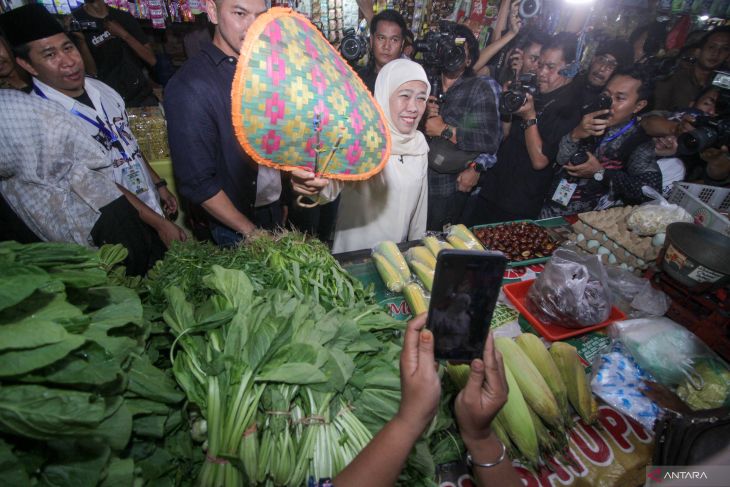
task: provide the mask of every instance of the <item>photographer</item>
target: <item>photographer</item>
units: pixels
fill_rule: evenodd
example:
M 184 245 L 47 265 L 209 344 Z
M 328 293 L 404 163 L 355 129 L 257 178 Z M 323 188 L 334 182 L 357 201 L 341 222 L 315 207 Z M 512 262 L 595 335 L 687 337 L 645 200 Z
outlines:
M 575 36 L 559 34 L 544 47 L 541 54 L 537 81 L 539 93 L 534 96 L 525 92 L 523 104 L 513 113 L 513 121 L 509 127 L 509 134 L 500 148 L 497 157 L 497 164 L 482 177 L 479 195 L 484 201 L 481 210 L 470 223 L 475 224 L 537 218 L 552 179 L 552 163 L 555 159 L 561 137 L 572 129 L 579 120 L 572 80 L 563 74 L 567 64 L 574 60 L 576 53 Z
M 535 29 L 527 28 L 521 30 L 514 47 L 510 51 L 507 56 L 507 60 L 498 73 L 497 79 L 501 85 L 519 78 L 522 74 L 537 74 L 539 66 L 539 60 L 542 49 L 549 41 L 549 37 L 541 31 Z
M 582 105 L 589 102 L 602 92 L 608 81 L 615 72 L 625 70 L 631 66 L 632 62 L 632 54 L 630 45 L 625 41 L 617 39 L 602 42 L 597 49 L 595 54 L 587 70 L 576 78 L 574 82 L 577 90 L 580 90 Z
M 678 140 L 689 137 L 695 138 L 695 131 L 700 127 L 702 134 L 709 127 L 712 134 L 717 132 L 717 127 L 711 126 L 718 121 L 726 119 L 729 114 L 727 104 L 720 100 L 720 89 L 712 86 L 700 94 L 698 98 L 690 104 L 689 108 L 677 112 L 654 111 L 641 118 L 641 124 L 646 133 L 654 138 L 659 167 L 662 171 L 664 193 L 671 189 L 671 182 L 685 179 L 685 172 L 688 180 L 710 185 L 722 185 L 728 177 L 724 168 L 728 163 L 726 155 L 727 151 L 722 150 L 722 144 L 715 144 L 715 147 L 696 147 L 689 151 L 685 143 L 678 144 Z M 677 174 L 681 169 L 681 178 L 671 178 L 670 174 Z M 706 146 L 710 141 L 700 136 Z
M 611 109 L 604 109 L 585 115 L 577 126 L 561 140 L 557 161 L 563 167 L 557 172 L 553 181 L 552 190 L 540 216 L 544 217 L 574 214 L 626 204 L 638 204 L 647 200 L 641 189 L 646 185 L 661 193 L 662 175 L 656 162 L 653 142 L 642 129 L 636 117 L 638 113 L 646 107 L 651 94 L 650 84 L 639 71 L 632 71 L 625 74 L 615 74 L 606 86 L 605 94 L 612 98 Z
M 440 107 L 433 96 L 428 106 L 424 132 L 431 138 L 430 145 L 428 180 L 429 187 L 428 204 L 428 230 L 440 230 L 448 223 L 459 223 L 469 194 L 477 184 L 481 173 L 489 162 L 493 162 L 502 137 L 498 105 L 500 87 L 497 83 L 489 78 L 475 76 L 472 68 L 478 57 L 478 43 L 472 32 L 466 26 L 450 23 L 442 23 L 442 34 L 446 28 L 458 38 L 464 38 L 464 61 L 452 69 L 444 68 L 439 77 L 443 95 Z M 434 169 L 434 161 L 439 158 L 446 159 L 450 167 Z
M 375 82 L 379 72 L 387 63 L 401 57 L 408 30 L 405 20 L 399 12 L 391 9 L 386 9 L 374 16 L 370 24 L 370 38 L 371 54 L 367 65 L 358 71 L 358 74 L 370 92 L 374 93 Z
M 693 66 L 678 69 L 670 78 L 657 84 L 655 95 L 655 108 L 665 110 L 686 107 L 710 84 L 713 71 L 722 67 L 730 55 L 730 27 L 726 26 L 715 29 L 706 34 L 699 43 L 700 49 L 696 62 Z

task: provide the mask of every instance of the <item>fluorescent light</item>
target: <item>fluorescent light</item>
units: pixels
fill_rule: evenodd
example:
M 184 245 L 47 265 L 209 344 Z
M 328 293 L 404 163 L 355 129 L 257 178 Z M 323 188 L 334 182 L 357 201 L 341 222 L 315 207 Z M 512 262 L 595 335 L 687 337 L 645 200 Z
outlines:
M 699 17 L 699 20 L 705 22 L 703 21 L 707 21 L 709 18 L 709 16 L 708 15 L 703 15 Z
M 566 3 L 573 4 L 584 4 L 593 3 L 594 0 L 565 0 Z

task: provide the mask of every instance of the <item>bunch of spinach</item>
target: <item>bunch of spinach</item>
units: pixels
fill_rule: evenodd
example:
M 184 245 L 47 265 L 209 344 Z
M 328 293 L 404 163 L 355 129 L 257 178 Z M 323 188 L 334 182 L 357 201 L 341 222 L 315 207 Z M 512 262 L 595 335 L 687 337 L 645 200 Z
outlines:
M 135 480 L 152 481 L 160 485 L 181 485 L 188 469 L 193 468 L 195 455 L 182 415 L 181 403 L 184 398 L 171 376 L 154 366 L 146 352 L 150 328 L 138 295 L 128 288 L 109 285 L 107 272 L 126 257 L 126 250 L 119 246 L 106 246 L 97 251 L 70 244 L 20 244 L 4 241 L 0 246 L 0 442 L 0 477 L 5 485 L 104 486 L 131 485 Z
M 400 349 L 392 332 L 402 330 L 403 324 L 395 321 L 376 305 L 359 304 L 327 310 L 310 297 L 300 297 L 278 289 L 255 290 L 252 282 L 243 271 L 225 269 L 216 265 L 202 281 L 210 291 L 207 301 L 196 306 L 187 301 L 183 291 L 177 285 L 166 289 L 168 307 L 163 316 L 176 338 L 171 354 L 175 376 L 187 395 L 190 404 L 199 409 L 206 422 L 206 459 L 198 478 L 199 485 L 233 487 L 245 485 L 304 485 L 310 477 L 321 478 L 333 476 L 344 468 L 395 413 L 400 402 L 400 385 L 397 365 Z M 404 485 L 433 485 L 435 465 L 425 439 L 415 449 L 402 480 Z
M 311 297 L 327 309 L 343 306 L 348 307 L 353 303 L 374 303 L 374 295 L 371 289 L 365 289 L 361 282 L 347 273 L 331 255 L 326 245 L 297 232 L 283 232 L 276 234 L 260 233 L 248 238 L 244 244 L 237 247 L 222 249 L 210 243 L 191 241 L 173 243 L 165 258 L 152 269 L 146 282 L 149 293 L 149 302 L 157 306 L 165 306 L 165 293 L 166 287 L 179 286 L 189 301 L 196 304 L 203 303 L 212 291 L 203 284 L 203 277 L 209 273 L 211 266 L 219 264 L 222 268 L 244 270 L 257 291 L 265 289 L 280 289 L 288 291 L 298 297 Z

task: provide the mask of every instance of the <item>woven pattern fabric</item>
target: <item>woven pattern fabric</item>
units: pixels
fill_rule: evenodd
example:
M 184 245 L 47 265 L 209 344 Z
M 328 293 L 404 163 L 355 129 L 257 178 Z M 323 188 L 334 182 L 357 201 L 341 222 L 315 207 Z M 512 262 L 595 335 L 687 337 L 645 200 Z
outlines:
M 306 167 L 319 173 L 341 134 L 341 142 L 323 176 L 347 181 L 367 179 L 381 170 L 390 155 L 390 140 L 383 114 L 370 94 L 355 73 L 306 18 L 286 8 L 273 8 L 260 16 L 250 28 L 241 51 L 233 84 L 232 102 L 233 122 L 238 140 L 257 163 L 286 170 Z M 315 116 L 320 120 L 319 151 L 314 126 Z M 318 152 L 320 166 L 315 168 L 315 156 Z

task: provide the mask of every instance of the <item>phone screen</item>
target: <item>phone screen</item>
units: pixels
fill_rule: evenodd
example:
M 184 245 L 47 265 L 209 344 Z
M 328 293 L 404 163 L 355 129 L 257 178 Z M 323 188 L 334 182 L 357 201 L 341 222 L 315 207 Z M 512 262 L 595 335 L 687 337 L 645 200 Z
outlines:
M 438 360 L 468 361 L 481 356 L 500 289 L 507 260 L 501 253 L 455 250 L 444 250 L 439 253 L 431 296 L 427 327 L 434 333 L 435 356 Z

